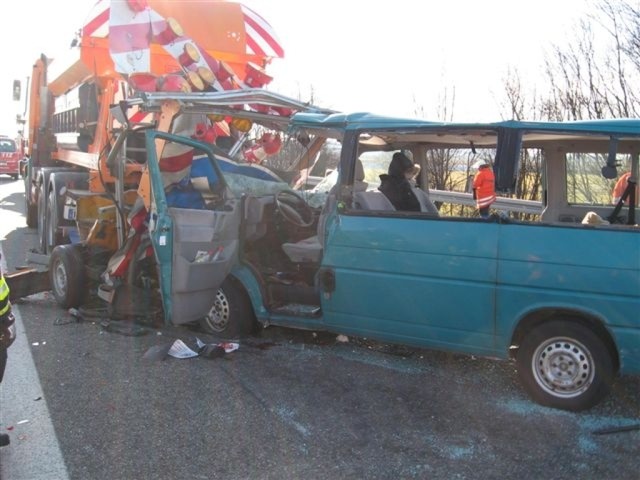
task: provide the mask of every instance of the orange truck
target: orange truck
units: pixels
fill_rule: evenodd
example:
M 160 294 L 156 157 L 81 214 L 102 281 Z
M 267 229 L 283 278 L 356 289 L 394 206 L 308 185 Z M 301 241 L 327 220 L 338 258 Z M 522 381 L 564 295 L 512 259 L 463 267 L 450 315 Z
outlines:
M 324 138 L 288 134 L 292 116 L 299 112 L 328 114 L 333 113 L 264 89 L 272 79 L 266 70 L 272 59 L 284 56 L 274 30 L 260 15 L 241 4 L 223 1 L 130 0 L 109 2 L 99 1 L 74 40 L 70 58 L 53 60 L 43 55 L 33 64 L 27 109 L 27 138 L 29 147 L 24 172 L 27 226 L 38 229 L 40 255 L 30 257 L 41 264 L 45 255 L 49 271 L 23 271 L 7 277 L 15 298 L 51 289 L 58 304 L 64 308 L 81 307 L 91 295 L 107 302 L 115 312 L 138 307 L 144 313 L 153 310 L 143 299 L 156 299 L 160 292 L 165 322 L 186 323 L 206 316 L 221 295 L 218 285 L 234 264 L 238 241 L 217 236 L 219 224 L 234 226 L 242 208 L 242 191 L 256 181 L 264 183 L 271 199 L 276 190 L 302 185 L 321 155 Z M 198 247 L 187 264 L 182 257 L 161 253 L 173 246 L 161 209 L 168 205 L 176 215 L 176 251 Z M 199 239 L 199 219 L 203 214 L 217 225 L 205 249 Z M 225 178 L 240 177 L 236 193 Z M 285 166 L 276 173 L 271 166 L 279 161 Z
M 103 0 L 95 5 L 86 23 L 73 40 L 70 58 L 51 59 L 42 54 L 33 65 L 28 106 L 28 132 L 29 149 L 24 172 L 27 226 L 38 229 L 40 252 L 49 255 L 55 246 L 77 240 L 78 231 L 75 219 L 65 216 L 65 195 L 72 190 L 76 196 L 104 196 L 114 192 L 115 169 L 106 162 L 117 132 L 125 120 L 113 111 L 113 106 L 139 92 L 220 92 L 262 88 L 272 79 L 264 70 L 273 58 L 283 57 L 283 50 L 273 29 L 259 14 L 239 3 L 209 0 L 194 2 L 180 2 L 168 0 L 133 0 L 114 2 Z M 135 160 L 126 164 L 122 190 L 137 189 L 143 167 L 142 135 L 129 139 L 123 155 Z M 202 126 L 202 135 L 227 135 L 227 145 L 232 144 L 240 129 L 248 127 L 246 120 L 233 121 L 227 117 L 227 121 L 215 119 Z M 142 126 L 157 123 L 157 116 L 134 108 L 126 112 L 126 121 Z M 271 113 L 288 114 L 286 110 Z M 5 161 L 0 153 L 0 164 Z

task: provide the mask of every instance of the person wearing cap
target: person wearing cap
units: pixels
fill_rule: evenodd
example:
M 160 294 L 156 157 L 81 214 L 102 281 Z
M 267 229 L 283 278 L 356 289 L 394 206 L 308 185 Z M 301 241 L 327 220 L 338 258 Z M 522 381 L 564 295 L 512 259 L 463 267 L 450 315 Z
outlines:
M 492 170 L 486 161 L 482 160 L 477 160 L 472 167 L 478 170 L 473 179 L 473 197 L 476 202 L 476 205 L 482 218 L 489 218 L 489 207 L 496 201 L 495 186 L 495 178 Z
M 381 184 L 378 188 L 389 200 L 398 211 L 421 211 L 420 203 L 413 191 L 412 181 L 420 171 L 419 165 L 415 165 L 403 152 L 395 152 L 393 156 L 388 168 L 388 173 L 380 175 Z

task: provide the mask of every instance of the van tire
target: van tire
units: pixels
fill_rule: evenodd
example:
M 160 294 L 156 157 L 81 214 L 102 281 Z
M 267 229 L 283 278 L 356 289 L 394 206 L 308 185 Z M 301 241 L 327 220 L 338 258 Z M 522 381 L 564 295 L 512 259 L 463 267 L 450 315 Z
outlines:
M 608 392 L 614 377 L 614 365 L 611 353 L 604 342 L 589 328 L 577 322 L 568 320 L 555 320 L 537 326 L 525 336 L 520 346 L 516 357 L 518 373 L 523 387 L 536 402 L 545 406 L 572 411 L 581 411 L 596 405 Z
M 49 276 L 52 292 L 56 302 L 64 309 L 79 307 L 84 301 L 85 293 L 87 289 L 86 283 L 85 264 L 82 253 L 82 246 L 69 244 L 67 245 L 60 245 L 54 248 L 51 254 L 49 264 Z
M 255 330 L 256 323 L 254 313 L 248 296 L 242 287 L 238 280 L 228 275 L 218 290 L 215 295 L 215 300 L 208 314 L 200 320 L 200 326 L 207 333 L 226 339 L 239 339 L 251 335 Z

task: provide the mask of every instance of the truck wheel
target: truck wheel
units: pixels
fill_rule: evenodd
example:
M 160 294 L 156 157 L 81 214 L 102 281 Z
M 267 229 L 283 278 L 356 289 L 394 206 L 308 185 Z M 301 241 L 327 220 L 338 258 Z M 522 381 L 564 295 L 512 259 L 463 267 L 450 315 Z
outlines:
M 41 253 L 46 254 L 48 253 L 47 248 L 47 224 L 46 191 L 44 184 L 39 185 L 37 208 L 37 221 L 39 244 L 39 249 Z
M 237 281 L 228 275 L 216 293 L 214 302 L 209 312 L 200 322 L 201 328 L 208 333 L 227 339 L 236 339 L 248 336 L 255 331 L 255 320 L 252 308 L 248 297 Z
M 53 249 L 49 263 L 49 276 L 53 295 L 59 305 L 65 309 L 80 306 L 83 302 L 87 286 L 82 253 L 82 247 L 78 245 L 59 245 Z
M 29 228 L 37 228 L 38 224 L 38 217 L 37 204 L 32 204 L 29 200 L 31 196 L 31 185 L 30 178 L 23 174 L 24 184 L 24 191 L 26 223 Z
M 26 223 L 29 228 L 38 228 L 38 214 L 37 205 L 31 205 L 27 199 L 25 198 L 26 219 Z
M 60 245 L 64 243 L 64 239 L 59 227 L 58 205 L 56 191 L 52 188 L 49 194 L 49 200 L 47 206 L 47 219 L 46 223 L 47 227 L 47 232 L 46 236 L 47 244 L 47 251 L 51 251 L 56 245 Z
M 614 374 L 612 355 L 604 342 L 590 329 L 576 322 L 561 320 L 556 320 L 539 326 L 527 334 L 520 346 L 516 357 L 519 377 L 524 388 L 534 400 L 543 405 L 566 410 L 577 411 L 587 409 L 595 405 L 608 393 Z

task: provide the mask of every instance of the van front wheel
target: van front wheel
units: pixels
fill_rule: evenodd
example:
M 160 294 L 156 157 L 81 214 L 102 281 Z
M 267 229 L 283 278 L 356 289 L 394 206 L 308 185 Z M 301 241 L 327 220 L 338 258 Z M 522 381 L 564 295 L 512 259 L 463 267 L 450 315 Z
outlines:
M 605 343 L 590 329 L 578 323 L 569 321 L 553 321 L 538 326 L 526 335 L 520 346 L 516 357 L 519 377 L 525 389 L 535 401 L 546 406 L 572 411 L 580 411 L 596 405 L 608 392 L 614 376 L 614 370 L 612 356 Z
M 256 322 L 249 298 L 236 279 L 230 276 L 228 276 L 217 291 L 212 305 L 208 313 L 200 322 L 201 328 L 206 332 L 227 339 L 238 339 L 248 336 L 255 331 Z

